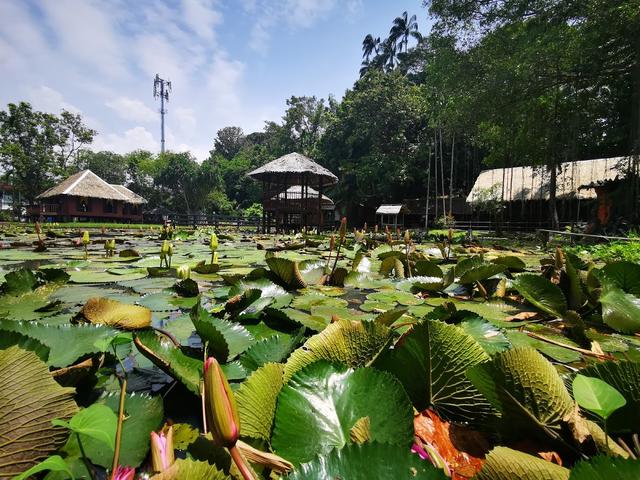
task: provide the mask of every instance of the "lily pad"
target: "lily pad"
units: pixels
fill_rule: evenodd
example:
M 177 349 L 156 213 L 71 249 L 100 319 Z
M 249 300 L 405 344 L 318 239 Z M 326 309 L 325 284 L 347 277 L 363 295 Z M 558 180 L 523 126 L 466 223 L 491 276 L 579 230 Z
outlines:
M 413 417 L 411 404 L 400 384 L 392 375 L 369 368 L 352 369 L 342 365 L 337 365 L 326 362 L 318 362 L 297 372 L 282 389 L 278 397 L 272 440 L 272 445 L 276 453 L 296 464 L 311 460 L 317 455 L 326 455 L 335 447 L 340 448 L 350 442 L 350 430 L 361 417 L 369 417 L 371 424 L 371 440 L 383 443 L 402 445 L 408 448 L 413 440 Z

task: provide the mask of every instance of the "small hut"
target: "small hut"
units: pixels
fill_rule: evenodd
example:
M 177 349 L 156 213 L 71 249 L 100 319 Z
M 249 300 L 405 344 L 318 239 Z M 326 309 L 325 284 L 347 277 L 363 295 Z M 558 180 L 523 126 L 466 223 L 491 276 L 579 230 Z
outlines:
M 34 217 L 57 221 L 77 220 L 97 220 L 130 221 L 138 222 L 142 221 L 142 205 L 146 203 L 145 199 L 122 185 L 109 184 L 90 170 L 83 170 L 69 177 L 36 197 L 39 203 L 35 208 L 30 209 L 30 215 Z
M 406 206 L 402 204 L 382 204 L 376 211 L 376 216 L 379 216 L 379 220 L 378 224 L 383 228 L 387 226 L 391 228 L 395 231 L 398 227 L 404 228 L 404 218 L 405 214 L 409 214 L 410 212 Z
M 262 231 L 268 234 L 273 226 L 276 231 L 299 229 L 309 226 L 317 226 L 320 231 L 325 223 L 325 212 L 328 206 L 334 203 L 323 193 L 325 188 L 338 183 L 338 178 L 328 170 L 307 157 L 294 152 L 283 156 L 249 173 L 248 176 L 262 182 L 262 202 L 263 208 Z

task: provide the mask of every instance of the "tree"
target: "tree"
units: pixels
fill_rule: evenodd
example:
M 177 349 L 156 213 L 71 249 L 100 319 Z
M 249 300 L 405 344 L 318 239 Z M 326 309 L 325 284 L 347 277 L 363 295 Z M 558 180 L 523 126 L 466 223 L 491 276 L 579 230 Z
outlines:
M 55 182 L 68 174 L 68 160 L 92 141 L 96 132 L 83 126 L 80 116 L 63 111 L 60 116 L 42 112 L 34 111 L 29 103 L 23 102 L 17 104 L 9 103 L 6 111 L 0 111 L 0 163 L 3 167 L 5 177 L 30 205 L 34 202 L 36 196 L 51 186 Z
M 88 169 L 109 183 L 114 184 L 125 184 L 127 180 L 127 163 L 122 155 L 109 151 L 105 151 L 95 152 L 88 150 L 79 154 L 76 165 L 79 170 Z
M 367 34 L 364 39 L 362 44 L 363 56 L 365 63 L 369 63 L 372 54 L 378 54 L 378 50 L 380 43 L 380 37 L 376 37 L 374 38 L 371 34 Z
M 426 184 L 426 154 L 424 148 L 428 123 L 428 112 L 423 88 L 415 85 L 398 72 L 385 73 L 378 71 L 371 71 L 358 81 L 339 104 L 322 140 L 319 159 L 322 163 L 339 176 L 340 182 L 334 191 L 334 200 L 345 202 L 350 210 L 356 205 L 365 205 L 371 208 L 384 201 L 393 201 L 421 194 Z
M 184 212 L 188 214 L 201 210 L 206 204 L 207 196 L 213 188 L 211 174 L 208 168 L 203 171 L 193 156 L 188 152 L 179 153 L 167 152 L 158 156 L 163 160 L 167 161 L 155 179 L 155 185 L 170 195 L 169 206 L 178 212 Z
M 220 154 L 227 159 L 230 159 L 237 154 L 244 145 L 246 140 L 243 130 L 239 127 L 229 126 L 231 127 L 224 127 L 217 132 L 214 142 L 214 151 Z
M 408 44 L 409 38 L 413 37 L 415 39 L 420 43 L 422 36 L 418 30 L 417 18 L 415 14 L 409 17 L 407 11 L 404 11 L 401 16 L 395 18 L 389 34 L 389 41 L 394 44 L 398 44 L 398 51 L 402 52 L 404 47 L 404 52 L 408 52 Z

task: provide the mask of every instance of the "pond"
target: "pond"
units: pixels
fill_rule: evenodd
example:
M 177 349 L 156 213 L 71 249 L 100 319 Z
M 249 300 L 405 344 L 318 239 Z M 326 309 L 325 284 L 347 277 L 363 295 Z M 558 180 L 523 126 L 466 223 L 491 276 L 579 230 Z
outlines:
M 639 453 L 630 448 L 640 429 L 640 368 L 640 265 L 622 261 L 598 264 L 570 252 L 531 243 L 466 242 L 462 235 L 430 241 L 399 235 L 358 232 L 329 235 L 266 236 L 246 231 L 219 231 L 213 242 L 211 228 L 181 229 L 168 235 L 157 228 L 93 229 L 85 236 L 77 229 L 51 229 L 38 234 L 27 226 L 4 228 L 0 256 L 0 386 L 0 431 L 14 432 L 0 450 L 0 478 L 41 471 L 45 478 L 108 478 L 114 464 L 161 478 L 242 478 L 233 447 L 219 442 L 215 423 L 205 430 L 207 396 L 201 401 L 205 358 L 214 356 L 236 402 L 241 458 L 248 459 L 252 475 L 299 478 L 472 478 L 496 478 L 491 471 L 545 471 L 549 478 L 569 478 L 570 467 L 578 471 L 604 451 L 624 459 Z M 599 379 L 625 401 L 605 418 L 571 386 L 579 375 Z M 172 438 L 171 461 L 163 466 L 150 451 L 150 434 L 161 431 Z M 594 390 L 591 399 L 599 405 L 607 400 Z M 15 406 L 26 397 L 31 399 L 24 408 Z

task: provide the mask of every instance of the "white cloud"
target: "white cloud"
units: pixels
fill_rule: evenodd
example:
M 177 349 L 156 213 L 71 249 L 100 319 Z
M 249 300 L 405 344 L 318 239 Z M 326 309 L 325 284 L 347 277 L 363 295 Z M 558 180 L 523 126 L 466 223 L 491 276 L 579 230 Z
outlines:
M 110 100 L 104 103 L 106 106 L 114 110 L 121 118 L 135 122 L 141 122 L 146 123 L 158 121 L 159 115 L 141 101 L 124 96 L 121 96 Z
M 123 134 L 111 133 L 103 135 L 99 135 L 95 138 L 91 148 L 95 151 L 109 150 L 118 153 L 125 153 L 139 149 L 143 149 L 153 151 L 158 151 L 160 143 L 154 137 L 145 127 L 137 126 L 127 130 Z
M 214 40 L 215 36 L 215 26 L 220 23 L 222 17 L 220 13 L 215 9 L 212 1 L 202 0 L 182 0 L 182 8 L 184 15 L 184 20 L 191 30 L 204 39 L 210 41 Z
M 55 35 L 56 46 L 62 49 L 62 66 L 68 67 L 72 58 L 81 63 L 85 68 L 90 67 L 111 78 L 128 75 L 122 52 L 127 52 L 126 45 L 117 34 L 115 22 L 117 18 L 115 13 L 119 8 L 108 9 L 108 5 L 102 2 L 79 0 L 57 0 L 40 2 L 46 21 Z
M 267 50 L 272 31 L 276 26 L 285 24 L 294 29 L 301 29 L 308 28 L 327 17 L 337 5 L 337 0 L 244 0 L 242 4 L 246 14 L 256 17 L 249 36 L 249 47 L 258 53 L 265 54 Z M 351 14 L 353 3 L 357 3 L 361 0 L 349 0 L 347 7 Z
M 81 110 L 75 106 L 65 101 L 62 94 L 56 90 L 45 85 L 42 85 L 36 88 L 32 88 L 28 89 L 28 99 L 35 109 L 48 112 L 52 112 L 58 114 L 62 109 L 75 113 L 81 113 Z
M 326 17 L 336 4 L 336 0 L 286 0 L 285 9 L 286 14 L 285 17 L 289 24 L 296 27 L 307 28 L 311 26 L 317 21 Z

